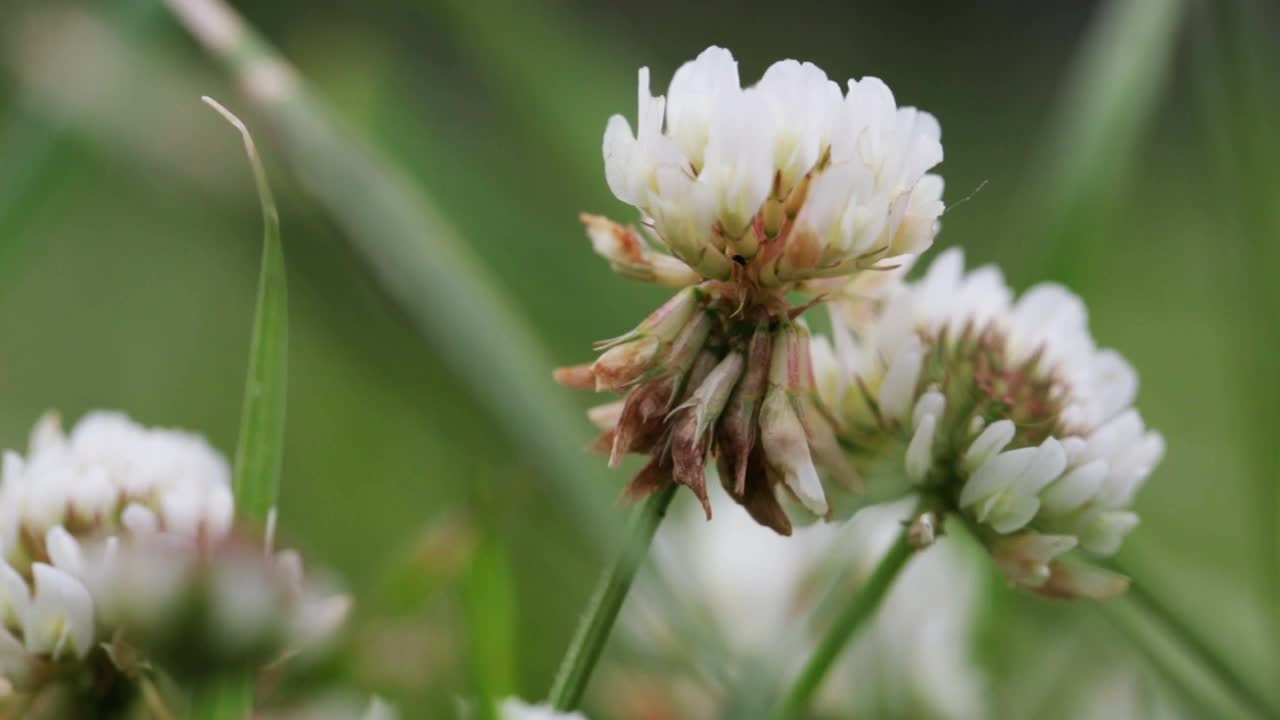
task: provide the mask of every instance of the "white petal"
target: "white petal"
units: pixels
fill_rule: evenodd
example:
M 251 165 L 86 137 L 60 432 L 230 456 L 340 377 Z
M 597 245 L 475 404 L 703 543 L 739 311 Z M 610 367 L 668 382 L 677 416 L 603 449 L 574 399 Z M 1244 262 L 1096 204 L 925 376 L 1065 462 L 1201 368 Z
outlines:
M 1096 495 L 1108 473 L 1108 463 L 1104 460 L 1096 460 L 1073 468 L 1043 491 L 1040 497 L 1045 512 L 1057 515 L 1066 514 L 1077 510 Z
M 1107 420 L 1131 405 L 1137 395 L 1138 383 L 1137 372 L 1125 358 L 1113 350 L 1102 350 L 1094 358 L 1090 369 L 1091 381 L 1090 395 L 1098 399 L 1097 408 L 1098 416 L 1096 420 L 1100 422 Z
M 695 60 L 685 63 L 674 74 L 668 92 L 666 111 L 668 132 L 691 162 L 701 167 L 712 127 L 723 113 L 731 111 L 724 106 L 740 93 L 737 65 L 730 51 L 713 46 L 703 51 Z
M 30 652 L 51 654 L 55 659 L 70 655 L 83 659 L 92 648 L 93 634 L 93 602 L 89 593 L 81 583 L 70 575 L 52 566 L 34 562 L 32 569 L 35 581 L 35 591 L 24 634 L 26 646 Z
M 1050 483 L 1061 475 L 1066 467 L 1066 454 L 1060 443 L 1054 437 L 1049 437 L 1038 448 L 1034 459 L 1014 485 L 1011 491 L 1026 495 L 1037 495 Z
M 890 364 L 881 388 L 879 403 L 882 416 L 888 420 L 902 422 L 906 419 L 908 411 L 912 406 L 916 387 L 923 364 L 923 353 L 918 346 L 905 348 L 894 357 Z
M 53 566 L 77 578 L 83 577 L 85 569 L 83 555 L 78 541 L 62 526 L 55 526 L 47 531 L 45 540 L 46 548 Z
M 1033 495 L 1018 494 L 1008 490 L 998 495 L 996 501 L 990 506 L 979 520 L 985 522 L 998 533 L 1005 534 L 1014 532 L 1024 527 L 1034 518 L 1040 507 L 1039 499 Z
M 1012 421 L 1007 419 L 994 422 L 987 426 L 968 448 L 962 460 L 962 466 L 965 471 L 971 474 L 986 463 L 997 453 L 1001 452 L 1012 440 L 1016 432 L 1016 427 Z
M 647 173 L 638 143 L 627 120 L 622 115 L 613 115 L 607 125 L 603 142 L 603 152 L 607 184 L 612 192 L 619 200 L 632 205 L 642 205 L 644 196 L 643 190 Z
M 374 697 L 370 702 L 361 720 L 398 720 L 400 716 L 393 706 L 378 697 Z
M 1126 534 L 1139 524 L 1139 516 L 1133 512 L 1114 510 L 1100 512 L 1085 520 L 1079 532 L 1081 546 L 1086 550 L 1097 555 L 1106 556 L 1114 554 L 1119 548 Z
M 156 532 L 158 528 L 158 520 L 154 512 L 149 508 L 138 503 L 132 503 L 122 512 L 121 522 L 130 533 L 136 536 L 145 536 Z
M 14 569 L 6 563 L 0 561 L 0 626 L 15 630 L 22 629 L 25 625 L 31 602 L 31 593 L 25 579 Z
M 945 396 L 933 386 L 929 390 L 920 396 L 912 412 L 912 426 L 917 428 L 926 416 L 941 416 L 945 408 Z
M 960 495 L 959 503 L 961 508 L 966 508 L 1010 488 L 1026 471 L 1036 459 L 1039 453 L 1039 448 L 1029 447 L 1000 453 L 993 456 L 980 466 L 965 484 Z

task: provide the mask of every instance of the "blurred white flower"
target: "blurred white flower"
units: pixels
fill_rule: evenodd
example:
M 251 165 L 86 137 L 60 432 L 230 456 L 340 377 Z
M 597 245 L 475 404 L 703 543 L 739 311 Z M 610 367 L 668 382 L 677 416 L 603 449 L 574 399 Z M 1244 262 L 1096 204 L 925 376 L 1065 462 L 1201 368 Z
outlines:
M 42 554 L 28 544 L 42 543 L 48 529 L 57 526 L 113 532 L 123 523 L 139 528 L 148 527 L 183 536 L 221 539 L 231 527 L 234 509 L 228 463 L 200 436 L 177 430 L 144 428 L 117 412 L 93 412 L 81 419 L 68 435 L 63 432 L 56 414 L 47 415 L 39 421 L 32 435 L 29 452 L 25 458 L 11 451 L 4 454 L 3 482 L 0 486 L 0 548 L 5 559 L 22 567 Z
M 620 620 L 629 645 L 656 667 L 665 667 L 669 676 L 637 678 L 634 666 L 611 674 L 607 682 L 610 700 L 662 716 L 685 717 L 723 716 L 743 692 L 757 691 L 766 702 L 780 691 L 769 684 L 792 677 L 815 650 L 832 612 L 875 568 L 908 518 L 910 502 L 867 507 L 845 523 L 818 523 L 796 529 L 789 539 L 768 531 L 737 512 L 705 525 L 678 508 L 659 531 L 652 554 L 661 575 L 679 589 L 680 606 L 675 609 L 653 577 L 642 578 Z M 916 555 L 894 584 L 876 616 L 829 675 L 815 706 L 824 716 L 984 718 L 983 677 L 973 666 L 973 629 L 981 602 L 981 582 L 970 554 L 952 538 L 944 538 Z M 716 509 L 732 504 L 726 493 L 713 489 L 710 500 Z M 701 686 L 690 687 L 684 666 L 694 667 Z
M 871 322 L 849 326 L 838 321 L 848 315 L 836 312 L 834 348 L 819 340 L 818 389 L 847 439 L 864 450 L 855 454 L 867 463 L 899 457 L 901 477 L 948 509 L 961 510 L 980 530 L 1002 568 L 1017 584 L 1051 595 L 1108 595 L 1124 588 L 1123 580 L 1056 562 L 1054 558 L 1078 546 L 1095 555 L 1111 555 L 1139 519 L 1129 508 L 1138 489 L 1164 455 L 1164 438 L 1147 428 L 1132 405 L 1137 389 L 1137 373 L 1117 352 L 1098 348 L 1090 334 L 1083 302 L 1063 287 L 1050 284 L 1034 286 L 1015 301 L 997 268 L 987 267 L 964 273 L 962 253 L 951 249 L 937 258 L 921 280 L 900 286 L 884 295 Z
M 201 437 L 182 431 L 144 428 L 118 413 L 98 412 L 87 415 L 66 435 L 54 415 L 46 415 L 35 427 L 27 456 L 5 452 L 0 495 L 0 675 L 21 690 L 38 658 L 70 661 L 60 666 L 70 672 L 98 647 L 110 645 L 109 657 L 156 660 L 168 644 L 177 644 L 196 663 L 274 654 L 325 639 L 343 622 L 349 601 L 304 578 L 297 553 L 272 554 L 270 537 L 264 544 L 234 536 L 230 470 L 226 460 Z
M 568 713 L 559 712 L 546 705 L 531 705 L 517 698 L 506 698 L 498 704 L 498 720 L 586 720 L 585 716 L 578 712 Z

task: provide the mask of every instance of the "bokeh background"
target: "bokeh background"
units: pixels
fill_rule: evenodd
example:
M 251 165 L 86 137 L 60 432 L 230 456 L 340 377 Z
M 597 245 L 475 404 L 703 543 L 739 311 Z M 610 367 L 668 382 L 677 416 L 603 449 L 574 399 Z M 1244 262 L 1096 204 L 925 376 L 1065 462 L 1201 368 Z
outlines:
M 1269 2 L 1176 0 L 928 2 L 501 0 L 241 0 L 232 4 L 295 66 L 317 99 L 357 143 L 330 154 L 292 142 L 288 125 L 264 114 L 154 0 L 4 0 L 0 51 L 0 442 L 20 448 L 39 413 L 55 407 L 70 421 L 91 408 L 123 408 L 142 422 L 198 429 L 229 453 L 236 437 L 261 239 L 260 213 L 237 138 L 198 98 L 215 95 L 255 128 L 280 200 L 290 279 L 289 415 L 281 515 L 285 537 L 342 575 L 359 600 L 351 657 L 337 670 L 348 681 L 399 700 L 408 717 L 439 717 L 474 688 L 542 695 L 605 555 L 604 529 L 622 516 L 610 503 L 625 477 L 586 454 L 588 397 L 550 386 L 549 367 L 590 359 L 590 342 L 628 329 L 665 295 L 618 279 L 591 252 L 576 218 L 582 210 L 632 218 L 604 185 L 599 143 L 609 114 L 635 114 L 635 68 L 650 65 L 659 92 L 679 64 L 714 42 L 734 50 L 746 82 L 779 57 L 810 59 L 836 77 L 879 75 L 903 102 L 930 110 L 942 121 L 949 209 L 936 248 L 963 245 L 971 263 L 998 262 L 1017 289 L 1047 278 L 1067 284 L 1088 301 L 1096 338 L 1124 352 L 1141 371 L 1140 409 L 1168 438 L 1169 454 L 1137 502 L 1143 521 L 1120 556 L 1144 587 L 1229 660 L 1234 672 L 1274 694 L 1280 667 L 1277 602 L 1280 433 L 1280 158 L 1277 6 Z M 1061 696 L 1086 691 L 1096 659 L 1118 653 L 1138 658 L 1095 608 L 1033 601 L 996 587 L 982 650 L 1002 717 L 1053 716 Z M 351 224 L 383 189 L 335 177 L 319 192 L 314 173 L 348 166 L 352 146 L 392 168 L 391 185 L 409 191 L 418 225 Z M 449 295 L 412 282 L 415 264 L 459 279 Z M 507 320 L 492 324 L 472 306 L 508 308 Z M 521 378 L 486 376 L 524 367 Z

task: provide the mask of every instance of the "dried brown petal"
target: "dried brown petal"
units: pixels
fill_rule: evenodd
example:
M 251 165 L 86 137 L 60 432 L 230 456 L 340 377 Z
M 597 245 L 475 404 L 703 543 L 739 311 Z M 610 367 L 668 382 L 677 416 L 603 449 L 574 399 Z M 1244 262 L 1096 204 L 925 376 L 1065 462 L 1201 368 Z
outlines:
M 594 390 L 596 386 L 592 363 L 557 368 L 553 372 L 553 379 L 559 384 L 578 390 Z
M 735 493 L 730 486 L 730 474 L 722 456 L 719 463 L 721 481 L 735 501 L 739 503 L 757 523 L 773 530 L 783 536 L 790 536 L 792 532 L 792 524 L 774 492 L 778 479 L 775 473 L 770 472 L 765 462 L 762 450 L 758 445 L 750 452 L 746 466 L 744 490 L 741 494 Z
M 634 503 L 645 499 L 654 493 L 667 487 L 673 482 L 670 456 L 664 452 L 653 455 L 648 463 L 630 479 L 624 489 L 622 499 L 626 504 Z

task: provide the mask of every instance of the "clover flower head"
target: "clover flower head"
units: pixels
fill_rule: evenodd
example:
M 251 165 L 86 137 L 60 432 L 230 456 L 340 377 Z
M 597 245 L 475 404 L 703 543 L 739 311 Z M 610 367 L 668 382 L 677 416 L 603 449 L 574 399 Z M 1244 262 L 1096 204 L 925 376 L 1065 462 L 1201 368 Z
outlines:
M 676 71 L 666 96 L 651 96 L 648 68 L 640 69 L 636 129 L 621 114 L 611 117 L 604 136 L 605 175 L 615 196 L 640 210 L 653 247 L 664 249 L 699 276 L 722 281 L 738 277 L 771 288 L 815 278 L 852 275 L 882 258 L 918 253 L 932 243 L 942 209 L 942 179 L 927 172 L 943 159 L 939 125 L 931 115 L 912 108 L 899 108 L 890 89 L 876 77 L 850 81 L 845 92 L 816 65 L 786 59 L 773 64 L 755 86 L 741 87 L 736 61 L 728 50 L 712 46 Z M 670 273 L 663 280 L 684 281 L 684 275 Z
M 1055 559 L 1076 546 L 1098 557 L 1113 554 L 1139 517 L 1129 509 L 1137 491 L 1165 453 L 1161 434 L 1148 430 L 1132 404 L 1137 392 L 1137 373 L 1116 351 L 1098 348 L 1089 332 L 1083 302 L 1058 284 L 1037 285 L 1015 300 L 999 271 L 990 266 L 964 273 L 962 253 L 952 249 L 935 260 L 922 279 L 888 292 L 870 323 L 846 325 L 837 318 L 834 347 L 822 339 L 815 344 L 819 393 L 838 421 L 841 435 L 855 447 L 855 465 L 895 466 L 909 484 L 948 510 L 958 511 L 977 529 L 1013 582 L 1047 595 L 1107 595 L 1124 589 L 1124 579 Z
M 27 456 L 6 452 L 0 482 L 0 675 L 20 690 L 90 672 L 93 652 L 103 651 L 116 669 L 128 676 L 146 662 L 158 659 L 164 644 L 180 646 L 197 662 L 214 662 L 207 650 L 222 658 L 243 658 L 255 653 L 276 653 L 296 641 L 321 637 L 345 617 L 345 597 L 318 597 L 303 577 L 300 558 L 293 552 L 274 553 L 234 532 L 230 469 L 224 458 L 199 436 L 181 431 L 146 429 L 119 413 L 97 412 L 84 416 L 68 434 L 54 415 L 48 415 L 35 426 Z M 191 622 L 190 608 L 198 608 L 202 625 Z M 208 628 L 199 638 L 190 633 L 194 627 Z
M 783 504 L 795 504 L 818 516 L 829 515 L 828 486 L 856 491 L 860 482 L 839 449 L 829 421 L 814 403 L 807 328 L 797 318 L 809 305 L 792 306 L 791 291 L 819 294 L 865 276 L 888 275 L 932 243 L 942 209 L 942 179 L 928 171 L 942 159 L 939 124 L 930 114 L 898 106 L 889 89 L 875 77 L 850 82 L 846 93 L 815 65 L 786 60 L 773 64 L 755 86 L 742 88 L 732 54 L 714 46 L 677 70 L 666 97 L 650 95 L 648 69 L 640 70 L 639 111 L 635 130 L 621 114 L 610 119 L 604 141 L 606 180 L 616 196 L 642 212 L 642 231 L 593 215 L 582 216 L 594 248 L 623 276 L 683 289 L 631 332 L 600 344 L 596 363 L 560 369 L 556 379 L 572 387 L 624 393 L 624 400 L 591 412 L 605 433 L 600 442 L 614 467 L 630 452 L 649 454 L 650 462 L 629 484 L 625 496 L 637 500 L 674 481 L 693 489 L 711 516 L 705 485 L 705 466 L 714 458 L 731 493 L 758 522 L 787 535 L 793 526 Z

